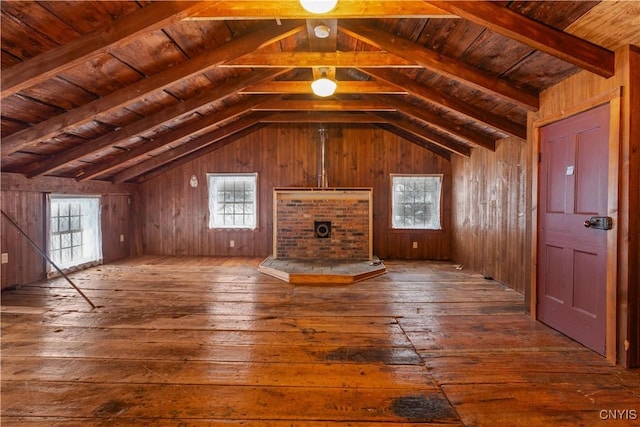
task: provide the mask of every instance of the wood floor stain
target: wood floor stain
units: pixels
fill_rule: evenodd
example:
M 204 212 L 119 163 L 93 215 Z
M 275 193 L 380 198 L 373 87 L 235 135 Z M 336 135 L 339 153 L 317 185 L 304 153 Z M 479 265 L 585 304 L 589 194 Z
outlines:
M 394 400 L 392 404 L 392 410 L 398 416 L 414 422 L 431 422 L 448 419 L 454 420 L 458 417 L 449 402 L 442 397 L 418 395 L 409 395 L 400 397 Z
M 145 426 L 347 427 L 417 426 L 460 427 L 597 427 L 640 426 L 639 419 L 601 419 L 601 410 L 640 415 L 640 372 L 611 366 L 605 359 L 522 313 L 523 295 L 467 269 L 458 271 L 450 263 L 419 261 L 385 261 L 387 274 L 349 285 L 297 286 L 257 271 L 258 259 L 145 256 L 71 274 L 73 279 L 99 308 L 93 310 L 61 278 L 3 291 L 1 318 L 2 347 L 0 424 L 14 427 Z

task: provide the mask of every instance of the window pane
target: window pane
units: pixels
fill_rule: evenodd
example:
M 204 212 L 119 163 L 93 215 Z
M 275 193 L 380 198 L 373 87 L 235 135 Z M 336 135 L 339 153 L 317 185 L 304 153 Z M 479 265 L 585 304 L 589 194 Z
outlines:
M 61 235 L 61 247 L 64 248 L 69 248 L 71 245 L 71 238 L 70 234 L 65 234 Z
M 100 216 L 100 199 L 96 197 L 81 197 L 51 196 L 50 212 L 51 212 L 50 244 L 52 257 L 61 268 L 67 268 L 92 262 L 100 262 L 102 258 L 102 250 Z
M 51 258 L 55 263 L 59 263 L 60 261 L 60 251 L 58 250 L 52 250 L 51 253 Z
M 392 176 L 392 227 L 400 229 L 441 229 L 440 216 L 440 204 L 441 176 Z
M 73 246 L 78 246 L 82 244 L 82 233 L 80 232 L 76 232 L 72 233 L 72 242 Z
M 72 216 L 70 219 L 70 230 L 80 230 L 80 217 L 78 216 Z
M 208 174 L 210 218 L 209 228 L 242 228 L 251 229 L 255 228 L 256 193 L 255 191 L 257 178 L 257 174 L 242 174 L 238 175 L 234 174 Z
M 61 263 L 65 264 L 71 261 L 71 252 L 70 248 L 64 248 L 61 250 L 61 254 L 60 261 Z

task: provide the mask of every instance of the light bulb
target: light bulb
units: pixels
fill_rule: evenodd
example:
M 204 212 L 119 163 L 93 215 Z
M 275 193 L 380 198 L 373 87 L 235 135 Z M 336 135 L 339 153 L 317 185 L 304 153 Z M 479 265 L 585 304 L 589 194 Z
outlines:
M 334 81 L 325 77 L 323 77 L 311 82 L 312 92 L 318 96 L 325 97 L 333 95 L 335 92 L 338 84 Z
M 338 0 L 300 0 L 300 3 L 303 8 L 309 12 L 313 13 L 318 14 L 326 13 L 332 10 L 336 5 Z

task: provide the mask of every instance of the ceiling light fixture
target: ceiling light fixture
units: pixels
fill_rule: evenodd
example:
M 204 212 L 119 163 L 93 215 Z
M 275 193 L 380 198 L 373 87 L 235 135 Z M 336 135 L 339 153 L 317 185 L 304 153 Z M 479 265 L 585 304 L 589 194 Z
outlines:
M 337 88 L 337 84 L 335 81 L 328 78 L 326 71 L 323 70 L 320 78 L 316 80 L 311 83 L 311 87 L 314 94 L 321 97 L 326 97 L 330 96 L 334 94 Z
M 312 13 L 319 14 L 326 13 L 332 10 L 336 5 L 338 0 L 300 0 L 301 6 L 307 11 Z
M 322 24 L 315 27 L 314 28 L 314 33 L 317 38 L 322 39 L 328 38 L 330 35 L 330 28 L 327 26 Z

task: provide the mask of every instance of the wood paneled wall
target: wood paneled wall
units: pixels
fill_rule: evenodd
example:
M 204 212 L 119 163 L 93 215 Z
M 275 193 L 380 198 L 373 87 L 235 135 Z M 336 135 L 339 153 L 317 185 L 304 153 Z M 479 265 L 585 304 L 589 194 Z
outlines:
M 46 229 L 45 206 L 47 193 L 66 194 L 102 194 L 101 205 L 103 248 L 103 259 L 105 263 L 141 253 L 140 235 L 136 228 L 133 210 L 136 188 L 130 185 L 114 186 L 110 184 L 96 183 L 79 184 L 70 179 L 42 178 L 29 180 L 21 176 L 12 174 L 2 174 L 1 207 L 29 236 L 39 247 L 44 249 L 46 244 L 45 235 Z M 46 278 L 47 264 L 40 255 L 15 228 L 3 216 L 1 224 L 1 238 L 0 243 L 2 253 L 8 253 L 9 263 L 1 265 L 2 275 L 2 288 L 34 282 Z M 120 234 L 125 236 L 124 242 L 120 242 Z
M 2 288 L 12 285 L 31 283 L 43 279 L 45 275 L 45 261 L 32 247 L 18 231 L 2 216 L 0 233 L 1 231 L 0 247 L 1 251 L 8 254 L 8 263 L 0 266 L 2 270 Z M 4 212 L 12 218 L 39 247 L 43 248 L 45 243 L 44 234 L 44 198 L 43 193 L 30 191 L 3 191 L 1 193 L 2 201 L 1 205 Z
M 453 185 L 453 220 L 452 250 L 455 261 L 504 283 L 518 291 L 524 293 L 529 284 L 530 270 L 530 247 L 527 229 L 529 210 L 528 203 L 530 199 L 528 184 L 530 160 L 526 142 L 516 138 L 507 138 L 497 142 L 496 151 L 474 149 L 471 158 L 467 159 L 457 156 L 452 159 Z
M 268 126 L 196 160 L 177 167 L 140 185 L 140 193 L 144 220 L 142 226 L 145 253 L 179 255 L 268 256 L 272 250 L 273 205 L 272 196 L 273 187 L 317 187 L 318 125 L 294 125 L 280 124 Z M 372 126 L 328 126 L 327 160 L 328 185 L 332 187 L 372 187 L 374 206 L 374 254 L 382 258 L 450 259 L 451 170 L 449 161 L 383 130 Z M 390 229 L 390 173 L 431 173 L 444 174 L 443 191 L 443 230 L 418 232 L 394 231 Z M 208 202 L 206 174 L 215 172 L 257 172 L 260 191 L 258 229 L 254 231 L 220 230 L 208 230 Z M 199 187 L 190 188 L 189 179 L 193 174 L 199 179 Z M 412 249 L 412 242 L 418 242 L 418 249 Z M 234 240 L 234 247 L 230 247 L 229 240 Z
M 616 301 L 617 354 L 618 362 L 626 366 L 640 367 L 640 149 L 640 48 L 635 46 L 626 46 L 616 51 L 616 74 L 607 80 L 587 72 L 581 72 L 542 93 L 540 99 L 540 110 L 536 113 L 529 113 L 530 124 L 542 121 L 546 122 L 563 118 L 606 102 L 621 94 L 619 109 L 618 186 L 616 220 L 613 227 L 617 233 L 616 263 L 613 267 L 616 272 L 615 281 L 617 285 L 616 294 L 612 299 Z M 531 129 L 531 149 L 536 150 L 533 125 Z
M 397 136 L 377 128 L 369 132 L 359 126 L 330 129 L 329 161 L 329 186 L 361 186 L 374 188 L 373 203 L 374 254 L 381 258 L 420 259 L 451 259 L 451 162 Z M 390 174 L 440 174 L 444 174 L 442 190 L 442 230 L 425 231 L 395 230 L 391 229 L 390 205 L 391 195 Z M 419 248 L 413 249 L 413 242 L 417 242 Z

